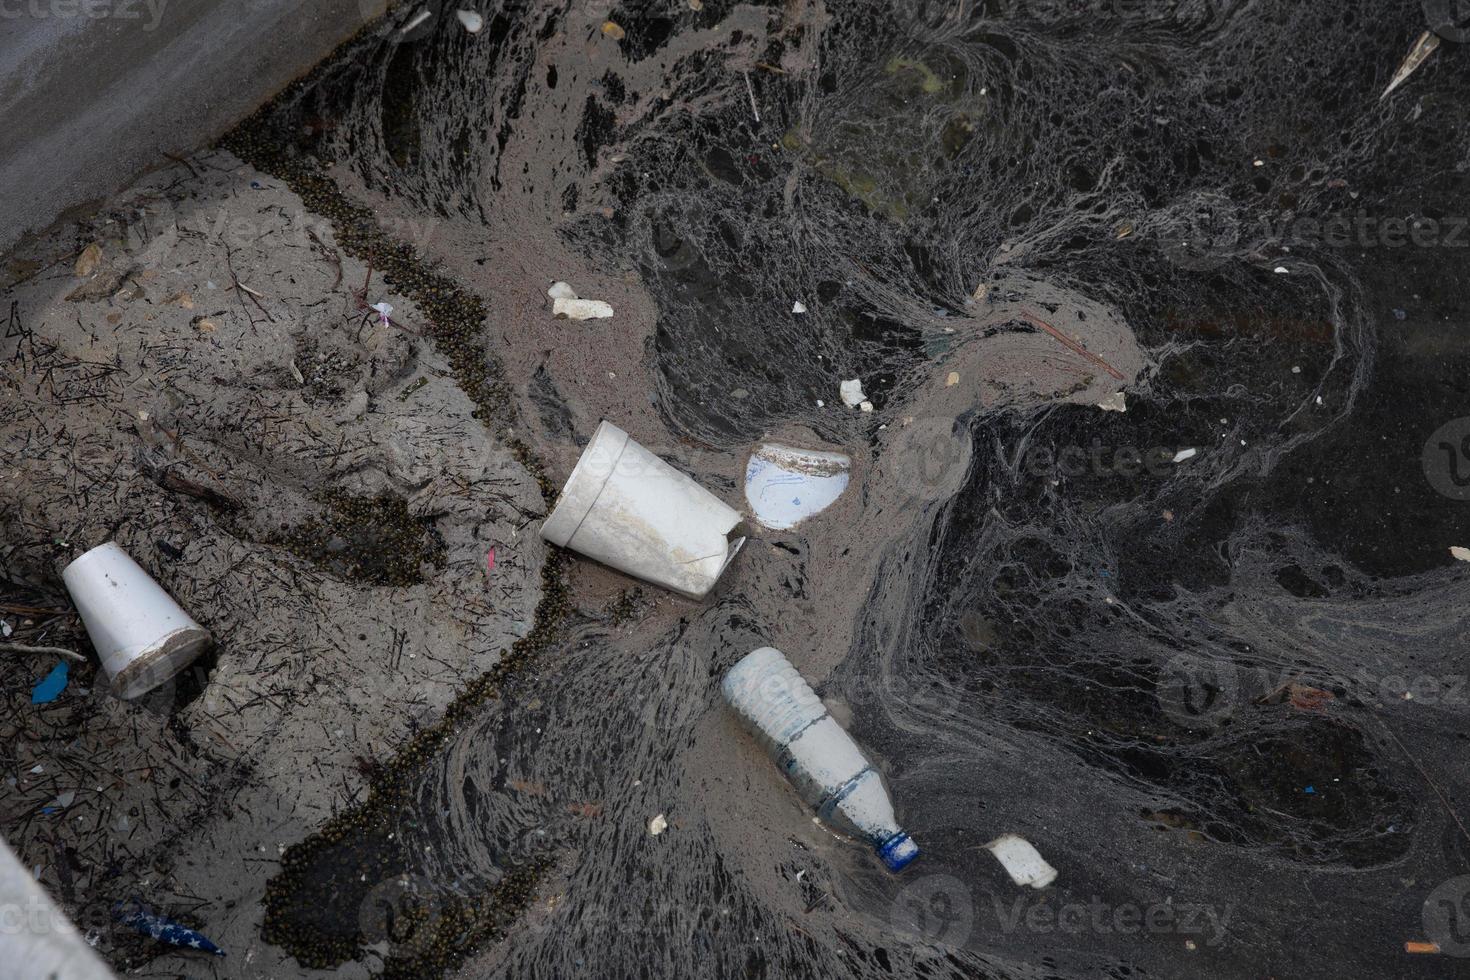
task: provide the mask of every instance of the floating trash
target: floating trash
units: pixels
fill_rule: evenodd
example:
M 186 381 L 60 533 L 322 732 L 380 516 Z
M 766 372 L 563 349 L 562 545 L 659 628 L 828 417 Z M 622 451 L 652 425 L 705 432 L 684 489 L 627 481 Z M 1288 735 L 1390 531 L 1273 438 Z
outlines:
M 849 484 L 851 463 L 849 457 L 838 453 L 805 450 L 772 443 L 760 445 L 748 461 L 745 477 L 745 493 L 755 518 L 763 525 L 774 530 L 787 530 L 828 508 L 838 499 Z
M 65 568 L 61 574 L 115 692 L 122 699 L 132 699 L 163 684 L 199 656 L 210 642 L 210 637 L 116 542 L 109 542 L 84 553 Z
M 1057 878 L 1057 871 L 1043 858 L 1032 844 L 1018 835 L 1006 834 L 985 845 L 1003 866 L 1015 884 L 1040 889 L 1047 887 Z
M 721 686 L 725 698 L 822 821 L 843 833 L 871 844 L 890 872 L 900 871 L 919 855 L 919 847 L 899 825 L 887 790 L 880 776 L 845 729 L 828 712 L 816 694 L 780 651 L 766 646 L 747 655 L 726 673 Z
M 553 315 L 560 318 L 579 320 L 610 318 L 615 314 L 610 304 L 599 300 L 587 300 L 579 298 L 567 282 L 557 281 L 548 289 L 547 294 L 553 301 Z
M 727 534 L 741 521 L 739 514 L 689 477 L 631 439 L 628 434 L 608 421 L 603 420 L 589 442 L 539 533 L 543 539 L 562 547 L 568 547 L 612 567 L 694 599 L 701 599 L 710 591 L 743 545 L 745 537 L 730 541 Z
M 219 956 L 226 956 L 225 952 L 200 933 L 152 911 L 148 906 L 135 900 L 127 904 L 119 904 L 114 911 L 118 922 L 158 941 L 184 949 L 193 949 Z
M 61 661 L 33 688 L 31 700 L 31 704 L 46 704 L 54 702 L 66 688 L 68 681 L 69 667 L 67 661 Z

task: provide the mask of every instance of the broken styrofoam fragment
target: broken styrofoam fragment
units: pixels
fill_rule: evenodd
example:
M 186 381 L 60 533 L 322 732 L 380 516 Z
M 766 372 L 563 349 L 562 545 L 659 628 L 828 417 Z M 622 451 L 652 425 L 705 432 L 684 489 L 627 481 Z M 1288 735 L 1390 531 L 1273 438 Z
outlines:
M 427 9 L 420 9 L 400 30 L 400 35 L 407 35 L 423 24 L 433 16 L 433 12 Z
M 1126 413 L 1127 410 L 1125 393 L 1120 391 L 1104 399 L 1097 403 L 1097 407 L 1104 411 Z
M 1197 455 L 1198 450 L 1194 448 L 1190 448 L 1177 451 L 1172 461 L 1177 464 L 1193 458 Z
M 863 391 L 862 383 L 860 379 L 840 381 L 839 390 L 842 400 L 848 407 L 857 408 L 864 402 L 866 397 Z
M 805 450 L 768 442 L 758 447 L 748 461 L 745 477 L 745 493 L 755 519 L 770 529 L 786 530 L 826 509 L 838 499 L 848 486 L 851 466 L 850 458 L 840 453 Z
M 1452 556 L 1458 560 L 1463 561 L 1470 562 L 1470 548 L 1460 547 L 1456 546 L 1449 549 Z
M 554 298 L 553 312 L 556 317 L 577 320 L 584 320 L 614 317 L 614 309 L 605 301 L 580 299 Z
M 461 9 L 456 12 L 457 18 L 467 31 L 472 34 L 477 34 L 482 30 L 484 22 L 482 15 L 474 11 Z
M 650 834 L 654 836 L 660 835 L 667 829 L 668 825 L 665 815 L 661 813 L 650 820 L 648 827 Z
M 803 314 L 807 312 L 807 308 L 801 301 L 796 301 L 793 306 L 792 313 L 795 314 Z
M 1015 884 L 1040 889 L 1047 887 L 1057 878 L 1058 872 L 1039 853 L 1030 842 L 1017 835 L 1006 834 L 985 845 L 1003 866 Z
M 874 411 L 874 406 L 871 401 L 864 400 L 858 406 L 861 411 L 866 413 L 870 413 Z
M 554 300 L 559 299 L 577 299 L 578 297 L 576 293 L 569 284 L 563 281 L 556 281 L 547 289 L 547 295 Z

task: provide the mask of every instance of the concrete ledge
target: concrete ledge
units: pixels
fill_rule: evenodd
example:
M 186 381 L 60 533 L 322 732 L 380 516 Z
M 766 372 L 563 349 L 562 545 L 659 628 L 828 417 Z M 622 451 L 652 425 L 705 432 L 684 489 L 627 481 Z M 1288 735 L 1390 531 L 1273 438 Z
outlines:
M 313 65 L 386 7 L 382 0 L 0 0 L 0 252 L 11 249 L 25 232 L 43 230 L 69 209 L 103 199 L 131 183 L 140 173 L 167 162 L 164 153 L 186 153 L 215 138 Z

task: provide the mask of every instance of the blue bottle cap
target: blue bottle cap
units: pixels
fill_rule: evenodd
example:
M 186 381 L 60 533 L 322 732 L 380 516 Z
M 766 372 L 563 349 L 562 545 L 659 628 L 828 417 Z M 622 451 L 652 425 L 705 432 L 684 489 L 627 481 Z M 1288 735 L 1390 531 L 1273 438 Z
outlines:
M 902 870 L 919 855 L 919 847 L 906 832 L 900 831 L 878 847 L 878 853 L 889 871 L 896 873 Z

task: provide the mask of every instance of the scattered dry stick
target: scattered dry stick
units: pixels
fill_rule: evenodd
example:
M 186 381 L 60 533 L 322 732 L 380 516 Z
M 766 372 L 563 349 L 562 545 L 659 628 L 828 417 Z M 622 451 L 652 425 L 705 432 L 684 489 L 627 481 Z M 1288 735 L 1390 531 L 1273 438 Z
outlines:
M 1059 341 L 1078 354 L 1094 362 L 1106 370 L 1111 376 L 1120 381 L 1126 380 L 1124 375 L 1099 356 L 1089 351 L 1084 347 L 1045 321 L 1030 312 L 1023 311 L 1023 317 L 1030 322 L 1044 329 Z
M 49 646 L 35 646 L 12 643 L 0 644 L 0 650 L 16 653 L 58 655 L 76 662 L 86 663 L 86 658 L 82 655 L 68 649 Z

